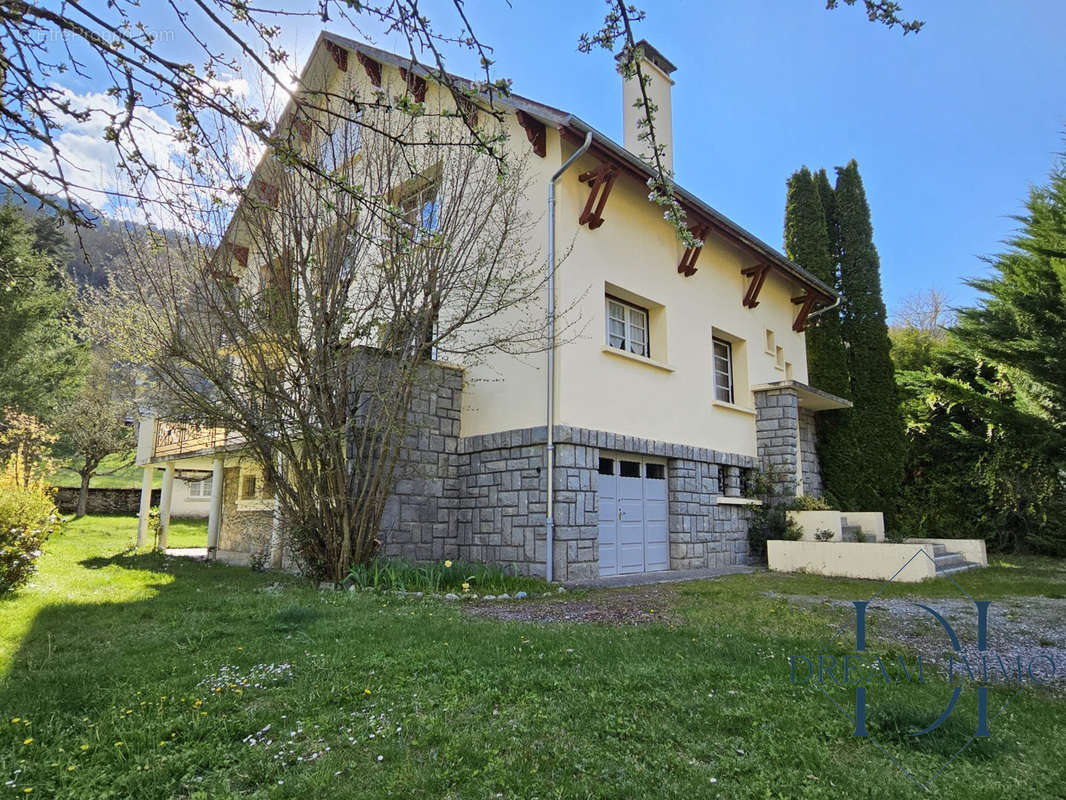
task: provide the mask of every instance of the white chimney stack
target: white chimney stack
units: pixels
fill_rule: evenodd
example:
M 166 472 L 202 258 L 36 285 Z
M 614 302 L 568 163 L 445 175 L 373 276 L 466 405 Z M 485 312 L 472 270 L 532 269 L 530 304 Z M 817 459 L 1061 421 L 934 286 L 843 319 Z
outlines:
M 673 157 L 671 89 L 674 83 L 670 76 L 677 68 L 644 39 L 634 45 L 642 73 L 649 79 L 645 89 L 648 99 L 654 108 L 654 129 L 656 142 L 663 147 L 664 154 L 663 165 L 668 172 L 673 173 Z M 650 159 L 652 155 L 650 141 L 638 137 L 648 129 L 637 123 L 646 117 L 644 107 L 636 104 L 643 99 L 640 82 L 635 75 L 623 80 L 623 99 L 624 147 L 634 154 Z M 621 62 L 621 54 L 617 58 Z

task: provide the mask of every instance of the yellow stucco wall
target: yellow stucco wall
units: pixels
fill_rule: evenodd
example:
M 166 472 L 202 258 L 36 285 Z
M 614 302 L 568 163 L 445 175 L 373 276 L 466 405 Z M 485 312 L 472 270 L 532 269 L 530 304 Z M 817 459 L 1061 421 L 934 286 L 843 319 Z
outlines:
M 797 307 L 790 302 L 800 288 L 774 272 L 767 277 L 757 309 L 741 306 L 748 280 L 740 271 L 758 260 L 712 232 L 699 258 L 697 274 L 687 279 L 676 272 L 683 250 L 659 208 L 648 201 L 646 185 L 626 174 L 618 177 L 604 212 L 605 223 L 595 231 L 576 224 L 589 192 L 577 175 L 599 163 L 587 154 L 559 180 L 557 218 L 559 341 L 557 353 L 556 422 L 755 456 L 755 416 L 751 386 L 786 379 L 807 380 L 804 336 L 790 330 Z M 467 436 L 545 424 L 546 354 L 540 351 L 516 355 L 494 352 L 459 360 L 466 369 L 461 434 Z M 513 111 L 505 110 L 504 119 L 514 157 L 524 159 L 529 179 L 523 207 L 533 220 L 527 252 L 543 262 L 546 257 L 546 196 L 549 177 L 575 148 L 549 126 L 546 158 L 535 157 Z M 605 348 L 605 292 L 609 291 L 651 306 L 651 359 L 627 358 Z M 733 341 L 736 405 L 713 402 L 712 333 Z M 341 74 L 320 51 L 313 66 L 328 74 L 334 92 L 369 94 L 372 88 L 353 52 L 347 73 Z M 542 291 L 530 308 L 509 312 L 514 315 L 544 315 L 547 294 Z M 429 108 L 452 104 L 431 84 L 426 99 Z M 396 69 L 383 65 L 382 76 L 387 87 L 399 88 L 400 77 Z M 766 351 L 766 330 L 774 331 L 774 350 Z

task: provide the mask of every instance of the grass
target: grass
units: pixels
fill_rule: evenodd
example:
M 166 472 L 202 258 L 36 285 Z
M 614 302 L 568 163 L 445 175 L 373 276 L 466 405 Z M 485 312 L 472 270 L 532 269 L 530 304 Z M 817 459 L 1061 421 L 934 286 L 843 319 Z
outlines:
M 674 623 L 646 626 L 534 625 L 472 618 L 457 604 L 359 592 L 320 592 L 299 578 L 131 551 L 135 520 L 97 517 L 74 522 L 50 542 L 39 574 L 23 592 L 0 602 L 0 794 L 79 798 L 386 797 L 480 798 L 693 797 L 752 798 L 920 797 L 924 795 L 869 741 L 852 738 L 845 722 L 821 691 L 789 681 L 787 655 L 817 650 L 837 620 L 828 608 L 795 606 L 768 591 L 861 599 L 872 592 L 869 583 L 759 574 L 681 585 L 670 610 Z M 932 786 L 941 798 L 1056 797 L 1066 784 L 1061 744 L 1066 736 L 1066 702 L 1046 691 L 1026 689 L 992 725 L 994 737 L 964 751 Z M 946 700 L 943 683 L 871 689 L 871 731 L 885 739 L 888 751 L 924 778 L 940 766 L 973 733 L 975 692 L 964 692 L 960 707 L 936 734 L 914 741 L 896 733 L 928 722 Z M 986 572 L 960 574 L 959 582 L 987 600 L 1013 593 L 1066 593 L 1066 573 L 1059 562 L 1009 558 Z M 932 597 L 948 594 L 941 580 L 917 588 Z M 997 709 L 1009 694 L 993 688 L 990 703 Z
M 553 587 L 541 580 L 508 573 L 503 569 L 494 566 L 457 561 L 449 561 L 427 564 L 415 564 L 396 559 L 375 559 L 367 565 L 360 565 L 353 569 L 350 576 L 357 587 L 386 591 L 393 590 L 433 593 L 513 594 L 521 590 L 529 594 L 547 592 Z
M 90 488 L 141 488 L 142 469 L 130 463 L 133 454 L 112 454 L 103 458 L 97 473 L 110 473 L 94 475 L 90 480 Z M 50 484 L 57 487 L 72 488 L 80 488 L 80 477 L 76 471 L 63 465 L 55 471 L 51 477 Z M 160 488 L 162 484 L 161 470 L 155 470 L 153 488 Z

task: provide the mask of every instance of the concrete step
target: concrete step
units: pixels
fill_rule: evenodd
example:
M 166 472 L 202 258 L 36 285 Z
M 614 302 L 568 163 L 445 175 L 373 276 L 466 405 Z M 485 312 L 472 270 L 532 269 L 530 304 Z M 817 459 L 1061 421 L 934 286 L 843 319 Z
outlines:
M 941 555 L 935 555 L 934 560 L 935 564 L 938 571 L 966 565 L 966 560 L 961 554 L 948 552 Z
M 964 561 L 962 564 L 942 569 L 938 566 L 935 574 L 939 577 L 953 574 L 975 568 L 979 565 L 977 564 Z

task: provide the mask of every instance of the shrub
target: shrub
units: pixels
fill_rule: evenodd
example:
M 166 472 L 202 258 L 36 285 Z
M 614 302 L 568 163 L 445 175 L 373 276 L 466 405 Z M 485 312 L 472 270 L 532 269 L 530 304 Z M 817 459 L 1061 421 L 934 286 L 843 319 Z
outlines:
M 357 565 L 351 569 L 349 578 L 356 587 L 381 591 L 397 590 L 410 592 L 445 593 L 449 592 L 490 594 L 511 593 L 516 591 L 541 592 L 551 587 L 543 580 L 519 575 L 515 572 L 508 574 L 503 568 L 482 564 L 449 560 L 425 564 L 415 564 L 401 560 L 376 558 L 365 564 Z
M 796 523 L 786 515 L 786 505 L 779 503 L 777 504 L 766 504 L 755 508 L 748 529 L 749 550 L 752 556 L 761 559 L 766 557 L 766 541 L 771 540 L 786 540 L 795 541 L 802 538 L 802 531 Z
M 0 477 L 0 595 L 11 592 L 25 584 L 36 570 L 36 562 L 40 555 L 44 542 L 58 524 L 59 518 L 54 506 L 52 494 L 41 482 L 31 481 L 25 485 L 17 479 L 13 470 L 7 469 Z
M 820 528 L 815 533 L 815 539 L 820 542 L 824 542 L 831 541 L 835 535 L 834 532 L 828 529 Z
M 812 495 L 800 495 L 791 500 L 788 505 L 788 510 L 803 511 L 813 511 L 834 510 L 823 498 Z

